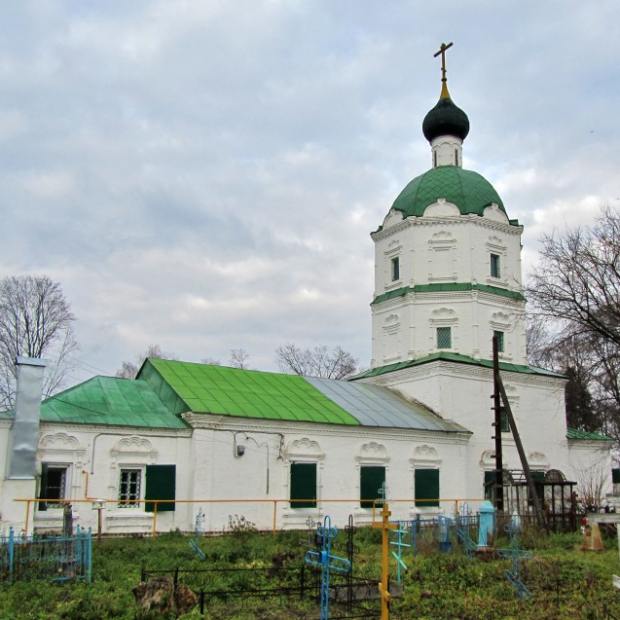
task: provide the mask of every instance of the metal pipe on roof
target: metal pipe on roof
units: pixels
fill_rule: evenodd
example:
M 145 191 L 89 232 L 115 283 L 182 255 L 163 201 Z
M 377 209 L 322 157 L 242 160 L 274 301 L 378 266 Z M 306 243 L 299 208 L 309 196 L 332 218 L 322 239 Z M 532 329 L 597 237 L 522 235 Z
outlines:
M 42 386 L 45 363 L 39 358 L 17 357 L 15 363 L 17 370 L 16 396 L 15 415 L 11 430 L 11 448 L 8 472 L 8 479 L 34 479 L 36 470 L 36 453 L 38 444 L 40 420 L 40 407 L 42 396 Z

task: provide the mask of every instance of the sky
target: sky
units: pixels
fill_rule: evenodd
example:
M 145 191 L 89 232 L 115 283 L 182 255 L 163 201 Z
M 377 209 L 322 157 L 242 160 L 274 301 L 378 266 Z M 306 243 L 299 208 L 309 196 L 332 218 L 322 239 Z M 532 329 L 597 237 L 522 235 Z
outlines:
M 367 0 L 93 1 L 24 0 L 0 5 L 0 276 L 43 273 L 60 282 L 73 310 L 79 347 L 68 384 L 99 374 L 112 374 L 152 343 L 183 360 L 217 359 L 226 364 L 233 347 L 247 350 L 251 368 L 276 370 L 275 349 L 283 344 L 340 346 L 354 355 L 362 368 L 369 365 L 371 344 L 369 304 L 373 296 L 373 245 L 369 235 L 382 221 L 402 187 L 431 166 L 430 148 L 421 133 L 421 120 L 439 98 L 441 65 L 432 57 L 442 41 L 455 43 L 446 56 L 451 97 L 469 115 L 471 131 L 464 145 L 464 167 L 482 173 L 498 190 L 509 215 L 525 225 L 523 259 L 526 274 L 535 265 L 541 236 L 592 222 L 601 206 L 620 207 L 620 39 L 612 33 L 620 15 L 618 1 L 512 1 L 372 2 Z

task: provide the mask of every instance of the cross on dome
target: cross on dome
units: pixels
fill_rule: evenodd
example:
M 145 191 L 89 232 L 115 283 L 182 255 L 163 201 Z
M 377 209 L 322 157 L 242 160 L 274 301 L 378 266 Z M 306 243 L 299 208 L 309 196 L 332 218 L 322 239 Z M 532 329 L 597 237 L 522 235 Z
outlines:
M 442 83 L 441 98 L 449 98 L 449 93 L 447 87 L 446 67 L 445 60 L 445 54 L 448 49 L 453 46 L 453 41 L 447 44 L 442 42 L 440 48 L 434 55 L 435 58 L 441 55 L 441 65 L 442 77 L 441 79 Z

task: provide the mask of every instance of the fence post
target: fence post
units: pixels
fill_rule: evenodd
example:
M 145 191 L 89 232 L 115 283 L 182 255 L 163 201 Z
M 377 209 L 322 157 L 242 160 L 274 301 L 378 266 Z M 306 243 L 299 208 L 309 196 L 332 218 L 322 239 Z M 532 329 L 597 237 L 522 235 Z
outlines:
M 157 531 L 156 529 L 157 523 L 158 501 L 159 500 L 153 500 L 153 509 L 152 530 L 152 536 L 155 537 L 157 536 Z
M 303 599 L 305 592 L 305 563 L 301 565 L 300 580 L 300 599 Z M 620 532 L 620 527 L 619 530 Z
M 87 583 L 92 583 L 92 528 L 89 528 L 87 532 L 86 539 L 87 570 Z
M 8 558 L 9 580 L 12 584 L 13 581 L 14 571 L 14 532 L 13 527 L 9 527 L 8 550 Z

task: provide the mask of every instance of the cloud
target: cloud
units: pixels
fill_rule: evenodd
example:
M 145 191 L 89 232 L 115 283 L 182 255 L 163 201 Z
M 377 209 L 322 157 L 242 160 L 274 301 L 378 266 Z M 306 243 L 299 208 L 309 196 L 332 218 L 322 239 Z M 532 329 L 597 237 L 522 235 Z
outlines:
M 170 1 L 94 3 L 28 2 L 2 5 L 0 47 L 0 179 L 3 189 L 0 235 L 0 273 L 44 272 L 61 281 L 78 319 L 81 372 L 111 371 L 153 342 L 185 359 L 227 358 L 230 348 L 246 347 L 256 368 L 275 368 L 273 350 L 282 343 L 341 345 L 367 365 L 371 346 L 369 303 L 373 294 L 373 246 L 369 238 L 406 182 L 430 167 L 430 151 L 420 132 L 422 118 L 439 96 L 438 65 L 431 55 L 444 37 L 448 17 L 455 45 L 448 58 L 449 87 L 456 101 L 469 114 L 472 130 L 465 144 L 465 164 L 486 176 L 498 189 L 510 214 L 526 224 L 524 266 L 535 264 L 537 239 L 557 226 L 589 223 L 601 204 L 620 204 L 617 172 L 620 140 L 615 119 L 620 97 L 617 38 L 608 36 L 608 24 L 615 22 L 615 2 L 567 3 L 563 11 L 531 1 L 489 9 L 487 2 L 378 5 L 370 2 Z

